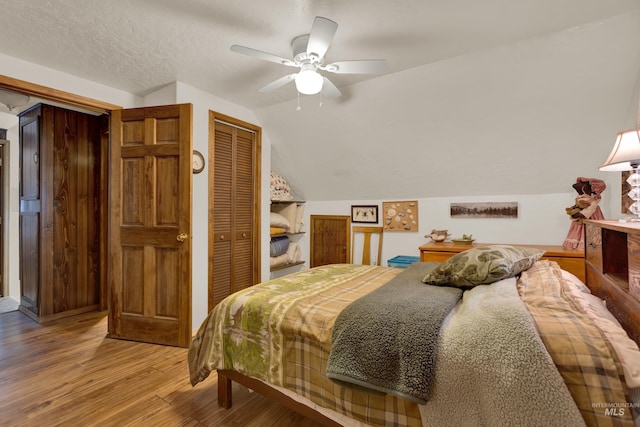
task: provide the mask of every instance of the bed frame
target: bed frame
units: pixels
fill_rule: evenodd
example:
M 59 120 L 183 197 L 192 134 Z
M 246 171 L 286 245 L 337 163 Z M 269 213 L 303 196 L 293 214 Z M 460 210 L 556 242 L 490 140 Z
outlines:
M 217 370 L 218 382 L 218 405 L 226 409 L 232 408 L 232 383 L 233 381 L 259 393 L 268 398 L 306 417 L 323 425 L 331 427 L 342 427 L 340 424 L 317 411 L 297 401 L 277 390 L 260 381 L 231 370 Z
M 632 339 L 640 346 L 640 224 L 622 224 L 616 221 L 587 221 L 586 226 L 586 278 L 585 282 L 595 295 L 606 300 L 609 311 L 616 317 Z M 301 403 L 260 381 L 230 370 L 218 370 L 218 405 L 228 410 L 232 405 L 232 382 L 234 381 L 251 389 L 323 425 L 337 427 L 341 425 L 317 411 Z M 637 290 L 632 286 L 630 291 L 629 283 L 636 283 Z

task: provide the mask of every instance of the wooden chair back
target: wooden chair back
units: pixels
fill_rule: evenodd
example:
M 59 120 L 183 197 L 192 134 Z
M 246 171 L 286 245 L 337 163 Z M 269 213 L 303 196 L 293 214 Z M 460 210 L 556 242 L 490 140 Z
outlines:
M 354 263 L 355 242 L 356 234 L 357 233 L 363 234 L 363 247 L 361 264 L 366 265 L 372 265 L 371 258 L 371 247 L 372 235 L 377 234 L 378 236 L 378 240 L 377 257 L 375 265 L 382 265 L 382 259 L 383 227 L 381 226 L 352 226 L 352 233 L 351 256 L 351 263 Z

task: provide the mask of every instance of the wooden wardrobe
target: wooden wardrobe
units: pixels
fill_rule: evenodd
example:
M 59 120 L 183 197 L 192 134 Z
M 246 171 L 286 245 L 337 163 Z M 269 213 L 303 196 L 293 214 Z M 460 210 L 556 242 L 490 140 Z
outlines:
M 20 272 L 21 290 L 20 311 L 39 322 L 99 309 L 101 301 L 102 245 L 105 230 L 101 218 L 101 209 L 103 205 L 101 163 L 101 138 L 104 140 L 108 121 L 104 118 L 49 105 L 39 104 L 19 115 L 20 214 L 19 228 L 20 244 Z

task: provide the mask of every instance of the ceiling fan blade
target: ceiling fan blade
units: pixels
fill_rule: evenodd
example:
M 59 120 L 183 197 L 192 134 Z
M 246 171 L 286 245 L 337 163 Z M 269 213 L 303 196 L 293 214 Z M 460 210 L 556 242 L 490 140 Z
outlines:
M 324 97 L 331 98 L 337 98 L 341 96 L 341 92 L 340 91 L 328 78 L 324 77 L 323 78 L 323 84 L 321 92 Z
M 230 49 L 231 51 L 242 54 L 258 58 L 263 60 L 272 62 L 289 66 L 297 66 L 294 62 L 288 59 L 275 55 L 248 47 L 237 45 L 232 45 Z
M 338 74 L 380 74 L 386 72 L 388 68 L 387 60 L 354 60 L 352 61 L 342 61 L 336 62 L 320 67 L 321 69 Z
M 307 54 L 316 54 L 319 58 L 323 58 L 330 45 L 338 26 L 337 23 L 329 19 L 317 16 L 314 21 L 309 37 L 307 48 Z
M 293 73 L 282 77 L 264 86 L 257 91 L 262 92 L 269 92 L 279 88 L 289 83 L 294 81 L 297 73 Z

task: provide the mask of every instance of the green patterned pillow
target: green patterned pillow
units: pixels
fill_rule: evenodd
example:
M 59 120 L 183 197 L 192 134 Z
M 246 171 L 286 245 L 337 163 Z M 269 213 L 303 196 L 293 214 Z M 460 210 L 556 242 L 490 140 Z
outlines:
M 489 245 L 468 250 L 457 254 L 438 266 L 423 278 L 423 283 L 434 285 L 444 285 L 468 288 L 483 284 L 489 284 L 506 278 L 513 277 L 532 266 L 545 252 L 538 249 L 504 245 Z

